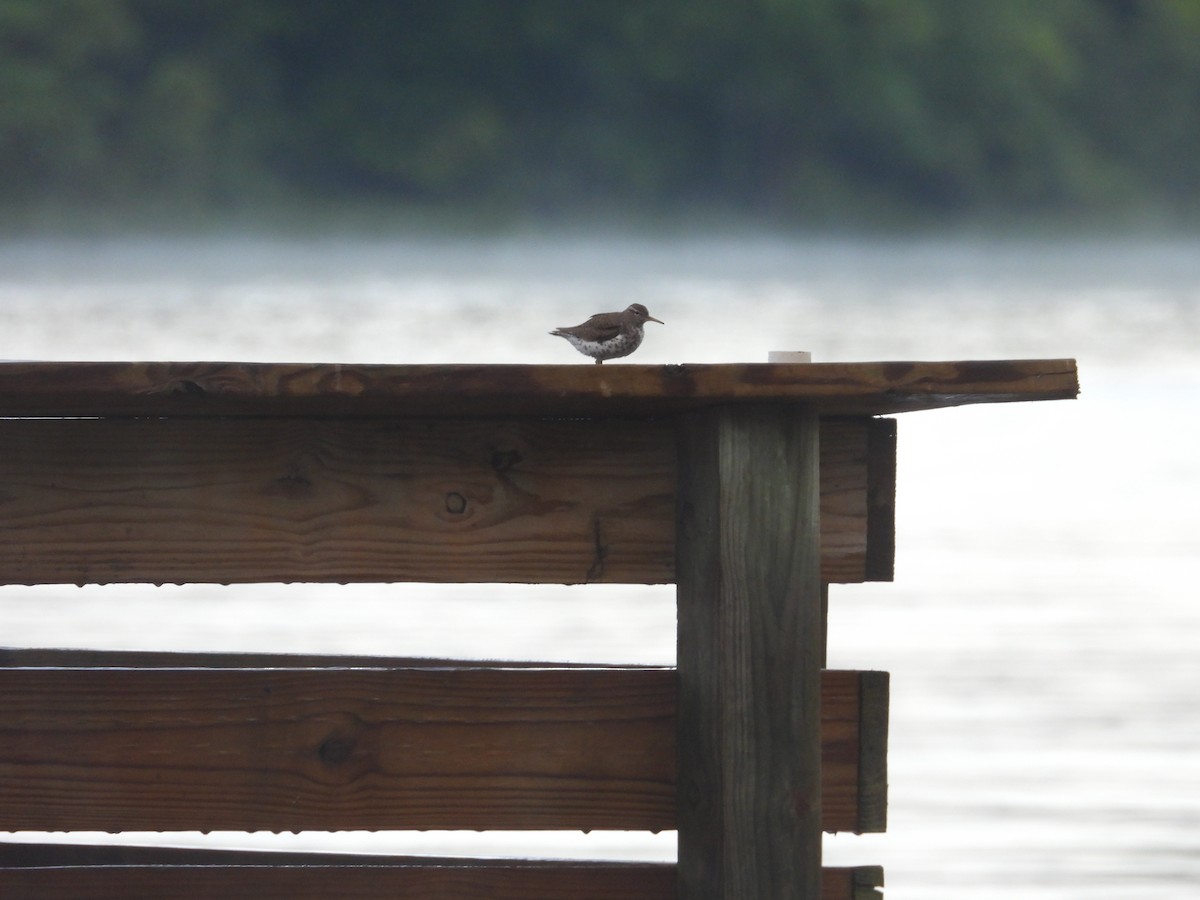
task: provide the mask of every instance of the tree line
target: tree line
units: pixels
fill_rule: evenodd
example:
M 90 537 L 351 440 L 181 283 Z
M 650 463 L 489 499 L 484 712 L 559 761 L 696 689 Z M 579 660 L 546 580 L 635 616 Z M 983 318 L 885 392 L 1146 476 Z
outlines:
M 585 208 L 654 213 L 706 211 L 801 221 L 874 213 L 913 215 L 1042 213 L 1093 216 L 1143 211 L 1188 216 L 1200 209 L 1200 7 L 1196 0 L 758 0 L 556 2 L 547 0 L 0 0 L 0 208 L 137 206 L 216 210 L 263 204 L 364 202 L 399 207 L 565 213 Z

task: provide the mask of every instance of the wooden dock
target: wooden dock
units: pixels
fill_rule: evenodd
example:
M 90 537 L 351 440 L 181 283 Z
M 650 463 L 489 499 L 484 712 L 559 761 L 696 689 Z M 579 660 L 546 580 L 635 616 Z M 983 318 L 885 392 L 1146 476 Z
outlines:
M 0 897 L 219 896 L 223 897 L 626 898 L 859 900 L 879 896 L 879 868 L 821 869 L 821 831 L 882 831 L 886 826 L 887 673 L 824 670 L 827 585 L 893 577 L 896 426 L 890 414 L 962 404 L 1072 398 L 1079 389 L 1073 360 L 642 366 L 368 366 L 207 363 L 0 363 L 0 583 L 349 582 L 676 583 L 678 606 L 678 668 L 537 665 L 378 658 L 109 652 L 20 648 L 0 649 L 0 829 L 30 831 L 297 831 L 447 829 L 678 829 L 678 865 L 451 860 L 0 843 Z

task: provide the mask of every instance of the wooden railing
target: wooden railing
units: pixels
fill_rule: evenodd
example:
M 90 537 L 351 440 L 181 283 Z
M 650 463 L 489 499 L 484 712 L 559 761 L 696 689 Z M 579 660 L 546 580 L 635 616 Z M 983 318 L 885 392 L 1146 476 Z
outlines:
M 895 422 L 876 415 L 957 404 L 1074 397 L 1078 383 L 1070 360 L 967 363 L 770 364 L 726 366 L 295 366 L 262 364 L 0 363 L 0 580 L 8 584 L 153 582 L 394 581 L 676 583 L 679 619 L 677 668 L 565 666 L 371 658 L 102 652 L 13 648 L 0 654 L 0 829 L 12 831 L 292 831 L 446 829 L 678 829 L 678 864 L 479 861 L 29 844 L 0 844 L 0 897 L 132 896 L 639 898 L 877 898 L 879 868 L 821 869 L 821 831 L 882 831 L 886 823 L 887 674 L 823 671 L 828 583 L 891 579 L 894 547 Z

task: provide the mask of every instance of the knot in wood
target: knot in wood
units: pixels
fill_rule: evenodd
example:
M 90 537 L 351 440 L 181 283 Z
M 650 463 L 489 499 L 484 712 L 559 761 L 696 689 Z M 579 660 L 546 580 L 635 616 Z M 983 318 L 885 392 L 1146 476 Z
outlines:
M 378 735 L 355 714 L 339 712 L 315 717 L 306 726 L 314 729 L 312 743 L 306 743 L 310 749 L 308 774 L 321 783 L 346 785 L 360 779 L 378 765 Z
M 465 496 L 459 492 L 451 491 L 446 494 L 445 501 L 445 507 L 448 512 L 454 515 L 461 515 L 467 510 L 467 500 Z
M 171 396 L 178 397 L 204 397 L 207 393 L 205 389 L 197 382 L 189 379 L 179 379 L 173 385 L 168 392 Z
M 297 470 L 293 470 L 275 479 L 268 488 L 268 494 L 287 499 L 298 499 L 310 496 L 314 490 L 314 483 L 309 477 Z
M 356 738 L 334 733 L 319 745 L 317 752 L 319 757 L 325 764 L 336 765 L 345 763 L 353 753 L 356 743 Z
M 502 450 L 498 449 L 493 451 L 491 458 L 491 465 L 494 470 L 499 473 L 505 472 L 512 468 L 522 461 L 522 457 L 519 451 L 515 449 Z

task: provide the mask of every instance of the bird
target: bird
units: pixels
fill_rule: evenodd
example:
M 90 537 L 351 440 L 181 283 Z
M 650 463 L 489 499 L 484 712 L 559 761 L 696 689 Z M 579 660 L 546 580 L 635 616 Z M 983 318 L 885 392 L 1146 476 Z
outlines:
M 594 358 L 598 366 L 606 360 L 631 355 L 642 343 L 645 323 L 649 321 L 666 324 L 650 315 L 646 307 L 639 303 L 634 303 L 621 312 L 600 313 L 592 316 L 581 325 L 558 328 L 548 333 L 565 339 L 581 353 Z

